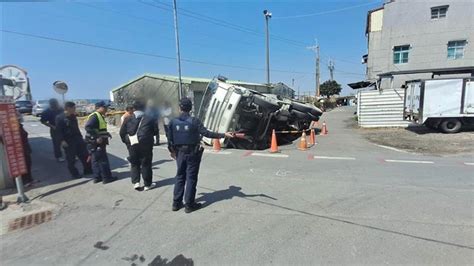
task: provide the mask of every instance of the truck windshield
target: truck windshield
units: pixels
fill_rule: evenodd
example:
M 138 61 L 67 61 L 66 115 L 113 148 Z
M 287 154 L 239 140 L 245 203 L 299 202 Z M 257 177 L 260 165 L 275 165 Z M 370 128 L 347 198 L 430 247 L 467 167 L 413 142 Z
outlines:
M 198 110 L 197 111 L 197 117 L 203 121 L 204 121 L 204 117 L 207 111 L 207 109 L 211 100 L 213 95 L 217 89 L 218 88 L 218 84 L 216 80 L 215 79 L 209 83 L 208 87 L 207 87 L 200 105 Z

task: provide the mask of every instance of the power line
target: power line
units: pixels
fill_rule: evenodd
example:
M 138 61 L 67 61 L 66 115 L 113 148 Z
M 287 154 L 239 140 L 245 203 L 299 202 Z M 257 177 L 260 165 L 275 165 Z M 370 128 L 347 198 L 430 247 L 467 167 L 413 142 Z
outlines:
M 127 12 L 123 12 L 113 9 L 104 8 L 91 4 L 83 2 L 73 2 L 73 3 L 95 9 L 108 12 L 110 13 L 114 13 L 126 16 L 139 20 L 141 20 L 154 23 L 155 26 L 157 22 L 161 27 L 161 25 L 160 24 L 168 26 L 173 27 L 173 25 L 165 22 L 154 19 L 143 17 L 138 16 L 131 14 Z
M 142 20 L 155 25 L 167 27 L 171 29 L 174 27 L 172 24 L 166 23 L 161 22 L 161 21 L 149 18 L 136 16 L 137 15 L 132 15 L 128 13 L 122 12 L 112 9 L 103 8 L 95 5 L 79 2 L 74 2 L 74 3 L 87 7 L 111 13 L 115 13 L 123 16 L 127 16 L 133 19 Z M 240 43 L 247 46 L 255 47 L 255 42 L 247 42 L 241 39 L 237 39 L 226 37 L 226 40 L 220 39 L 218 38 L 214 41 L 224 41 L 226 42 L 231 41 L 234 43 Z M 189 43 L 202 47 L 205 43 L 185 41 Z M 209 34 L 201 32 L 198 34 L 209 37 L 214 38 L 216 35 Z M 273 49 L 287 52 L 287 50 L 281 49 L 277 47 Z M 162 9 L 164 10 L 171 11 L 168 9 Z M 209 43 L 205 44 L 209 46 Z M 170 39 L 172 38 L 167 38 Z
M 219 26 L 231 29 L 245 33 L 255 35 L 259 37 L 264 37 L 264 33 L 259 31 L 258 31 L 235 24 L 229 22 L 224 20 L 219 19 L 185 9 L 181 8 L 178 9 L 183 12 L 180 14 L 197 20 L 202 21 Z M 276 35 L 273 34 L 269 36 L 275 40 L 299 47 L 305 47 L 306 45 L 305 43 Z M 170 5 L 161 2 L 155 1 L 153 3 L 147 2 L 140 0 L 139 2 L 145 5 L 151 6 L 159 9 L 171 11 Z M 157 4 L 162 6 L 155 5 Z
M 112 51 L 130 54 L 137 55 L 145 56 L 170 60 L 176 60 L 175 57 L 166 56 L 157 54 L 143 52 L 124 49 L 94 44 L 82 42 L 63 39 L 40 35 L 26 33 L 4 29 L 1 29 L 0 31 L 11 34 L 23 36 L 33 38 L 64 43 L 72 44 L 80 46 Z M 246 66 L 234 65 L 215 63 L 197 60 L 191 59 L 182 59 L 184 62 L 206 65 L 240 69 L 260 71 L 266 71 L 262 68 L 257 68 Z M 298 74 L 315 74 L 310 72 L 296 71 L 291 71 L 274 69 L 272 71 L 276 72 Z
M 315 13 L 303 14 L 299 15 L 287 16 L 279 17 L 275 17 L 275 19 L 287 19 L 300 18 L 313 16 L 322 15 L 328 14 L 335 13 L 348 10 L 366 6 L 372 5 L 376 3 L 380 3 L 381 1 L 379 0 L 371 2 L 357 5 L 355 5 L 333 10 L 323 11 Z

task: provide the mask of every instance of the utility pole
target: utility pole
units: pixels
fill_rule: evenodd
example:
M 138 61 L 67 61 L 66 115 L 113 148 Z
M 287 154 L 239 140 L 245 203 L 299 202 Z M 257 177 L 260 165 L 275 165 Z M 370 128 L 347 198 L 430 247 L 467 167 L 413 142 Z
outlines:
M 315 90 L 316 90 L 315 94 L 316 98 L 320 96 L 320 48 L 317 40 L 316 39 L 316 43 L 314 46 L 306 47 L 309 49 L 315 52 L 316 56 L 315 65 L 315 82 L 316 86 Z
M 294 83 L 295 79 L 293 77 L 292 79 L 292 88 L 291 88 L 293 91 L 294 93 Z M 294 96 L 296 95 L 293 94 L 293 98 L 296 98 Z
M 266 73 L 267 85 L 270 86 L 270 68 L 269 49 L 269 27 L 268 22 L 272 15 L 268 10 L 264 10 L 263 13 L 265 18 L 266 32 Z
M 328 68 L 330 72 L 330 80 L 333 81 L 334 79 L 334 72 L 335 68 L 334 61 L 331 59 L 329 59 L 328 66 Z
M 182 82 L 181 67 L 180 49 L 179 40 L 179 35 L 177 7 L 176 0 L 173 0 L 174 23 L 175 32 L 176 46 L 177 63 L 178 75 L 179 82 L 178 86 L 178 94 L 180 100 L 183 96 Z

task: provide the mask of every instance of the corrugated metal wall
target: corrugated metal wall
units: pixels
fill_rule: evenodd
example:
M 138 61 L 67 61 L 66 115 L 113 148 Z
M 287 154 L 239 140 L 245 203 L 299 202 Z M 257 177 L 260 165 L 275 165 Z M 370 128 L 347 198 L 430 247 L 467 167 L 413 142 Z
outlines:
M 358 91 L 358 122 L 360 127 L 406 127 L 409 123 L 403 120 L 404 93 L 404 89 L 387 89 L 380 91 Z

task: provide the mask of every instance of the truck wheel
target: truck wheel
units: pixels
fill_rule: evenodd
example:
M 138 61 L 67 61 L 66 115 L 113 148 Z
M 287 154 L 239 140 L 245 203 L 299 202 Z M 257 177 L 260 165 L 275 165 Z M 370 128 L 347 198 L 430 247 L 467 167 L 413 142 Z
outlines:
M 428 120 L 427 120 L 424 125 L 428 128 L 431 129 L 436 129 L 435 122 L 436 121 Z
M 447 133 L 457 133 L 461 130 L 462 124 L 460 120 L 453 118 L 449 118 L 444 120 L 443 120 L 439 126 L 439 128 L 442 132 Z

